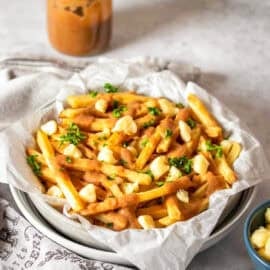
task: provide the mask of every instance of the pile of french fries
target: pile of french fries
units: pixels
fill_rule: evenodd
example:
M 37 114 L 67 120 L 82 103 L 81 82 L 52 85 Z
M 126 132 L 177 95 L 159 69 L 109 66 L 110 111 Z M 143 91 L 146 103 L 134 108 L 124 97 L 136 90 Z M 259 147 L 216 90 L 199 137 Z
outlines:
M 89 94 L 72 96 L 67 98 L 68 107 L 61 112 L 58 120 L 51 120 L 41 126 L 36 133 L 36 148 L 27 148 L 27 161 L 42 184 L 46 194 L 59 198 L 65 198 L 75 212 L 85 217 L 93 224 L 118 231 L 130 228 L 141 229 L 163 228 L 179 221 L 187 220 L 208 208 L 209 196 L 217 190 L 229 188 L 238 179 L 232 165 L 241 152 L 241 144 L 224 138 L 222 128 L 211 113 L 197 96 L 193 94 L 188 95 L 187 106 L 176 104 L 165 98 L 155 98 L 136 94 L 135 92 L 120 92 L 119 89 L 107 83 L 101 92 L 90 91 Z

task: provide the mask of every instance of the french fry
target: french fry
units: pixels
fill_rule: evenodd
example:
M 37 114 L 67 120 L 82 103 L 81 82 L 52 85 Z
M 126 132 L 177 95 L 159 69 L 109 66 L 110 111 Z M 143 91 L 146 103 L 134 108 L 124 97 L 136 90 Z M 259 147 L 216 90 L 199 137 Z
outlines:
M 138 204 L 138 199 L 137 194 L 129 194 L 119 198 L 107 198 L 102 202 L 95 203 L 89 204 L 86 208 L 81 210 L 80 214 L 84 216 L 90 216 L 105 212 L 111 211 L 116 209 L 128 207 Z
M 218 158 L 215 159 L 215 163 L 216 167 L 218 173 L 223 176 L 227 183 L 228 182 L 231 186 L 237 179 L 236 173 L 231 169 L 231 168 L 227 162 L 224 156 L 224 154 L 222 157 Z
M 97 99 L 96 98 L 98 98 L 103 95 L 102 94 L 98 94 L 97 96 L 98 97 L 94 98 L 89 95 L 83 95 L 69 96 L 67 99 L 67 103 L 73 108 L 79 108 L 93 106 L 95 103 Z
M 138 222 L 144 230 L 145 229 L 150 229 L 155 228 L 155 223 L 151 215 L 142 215 L 144 216 L 139 216 L 138 218 Z
M 136 161 L 136 168 L 140 170 L 143 169 L 143 168 L 148 161 L 153 152 L 155 151 L 156 147 L 160 141 L 161 137 L 160 133 L 159 132 L 155 132 L 155 133 L 149 140 L 149 141 L 139 155 Z
M 130 208 L 123 208 L 119 210 L 119 214 L 120 214 L 125 217 L 126 217 L 129 223 L 130 228 L 136 229 L 140 229 L 141 227 L 137 220 L 136 215 L 135 215 L 133 207 L 128 207 Z
M 72 159 L 71 162 L 68 160 L 67 161 L 67 157 L 63 155 L 59 155 L 55 157 L 57 161 L 60 165 L 70 169 L 77 170 L 85 172 L 86 171 L 96 171 L 100 170 L 101 164 L 100 166 L 100 162 L 96 160 L 92 160 L 83 158 L 77 159 Z
M 64 194 L 71 206 L 75 211 L 78 211 L 84 208 L 84 205 L 77 191 L 73 185 L 67 173 L 63 171 L 59 165 L 57 164 L 54 153 L 54 150 L 48 139 L 47 135 L 40 130 L 37 133 L 37 142 L 40 148 L 46 162 L 49 168 L 55 175 L 55 179 L 58 185 Z
M 220 131 L 216 134 L 217 133 L 211 134 L 211 133 L 207 135 L 215 135 L 214 138 L 216 138 L 222 135 L 222 129 L 216 120 L 203 103 L 197 96 L 193 94 L 189 94 L 188 99 L 188 103 L 192 110 L 196 116 L 206 129 L 211 130 L 212 128 L 216 128 L 216 130 Z
M 209 196 L 213 193 L 218 190 L 225 189 L 226 189 L 226 183 L 223 176 L 217 176 L 212 173 L 213 172 L 208 172 L 206 175 L 208 186 L 207 184 L 207 188 L 206 192 L 207 196 Z
M 174 224 L 176 221 L 177 223 L 177 220 L 170 218 L 172 217 L 167 216 L 166 217 L 159 219 L 158 222 L 160 224 L 164 227 L 164 226 L 168 226 Z
M 181 213 L 178 206 L 179 202 L 175 195 L 171 195 L 166 198 L 165 203 L 167 209 L 168 215 L 170 218 L 171 219 L 177 221 L 181 219 Z
M 179 179 L 179 180 L 172 182 L 167 182 L 161 187 L 149 190 L 149 191 L 142 192 L 135 194 L 138 196 L 139 200 L 139 202 L 143 202 L 151 200 L 168 195 L 169 195 L 176 192 L 179 189 L 187 189 L 191 187 L 194 187 L 194 184 L 191 182 L 189 177 L 185 176 L 180 178 Z
M 127 218 L 120 214 L 114 212 L 110 212 L 108 213 L 100 214 L 95 216 L 94 218 L 104 223 L 106 228 L 107 227 L 114 229 L 112 230 L 119 231 L 125 229 L 127 226 L 128 222 Z
M 106 164 L 102 164 L 101 169 L 101 171 L 105 174 L 109 176 L 119 176 L 127 179 L 132 182 L 136 182 L 140 184 L 141 185 L 150 185 L 152 181 L 152 177 L 144 173 L 139 173 L 125 168 L 121 166 L 117 166 Z
M 155 219 L 159 219 L 164 217 L 168 215 L 167 208 L 162 205 L 155 205 L 148 207 L 144 208 L 140 208 L 137 210 L 137 214 L 138 216 L 143 215 L 150 215 Z

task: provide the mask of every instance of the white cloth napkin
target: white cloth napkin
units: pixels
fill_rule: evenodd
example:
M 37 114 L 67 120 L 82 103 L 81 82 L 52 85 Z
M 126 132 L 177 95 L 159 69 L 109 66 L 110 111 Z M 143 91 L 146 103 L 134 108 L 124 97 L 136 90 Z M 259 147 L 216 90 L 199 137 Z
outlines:
M 17 270 L 15 269 L 44 270 L 60 269 L 73 270 L 86 270 L 90 269 L 99 270 L 127 270 L 128 268 L 97 261 L 85 259 L 58 245 L 41 234 L 13 209 L 9 205 L 7 201 L 0 199 L 0 269 Z

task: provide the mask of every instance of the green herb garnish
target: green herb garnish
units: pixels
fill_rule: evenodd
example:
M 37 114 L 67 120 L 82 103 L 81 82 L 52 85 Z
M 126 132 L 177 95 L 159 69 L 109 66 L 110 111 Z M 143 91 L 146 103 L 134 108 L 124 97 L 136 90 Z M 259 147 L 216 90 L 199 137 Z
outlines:
M 196 127 L 196 122 L 191 118 L 187 118 L 189 119 L 185 122 L 191 127 L 189 128 L 193 128 L 192 129 Z
M 149 139 L 145 138 L 147 139 L 145 139 L 141 142 L 141 146 L 144 147 L 146 146 L 149 141 Z
M 71 123 L 69 127 L 67 129 L 67 133 L 65 135 L 61 135 L 60 138 L 61 145 L 62 144 L 68 142 L 76 146 L 77 145 L 83 140 L 87 138 L 86 137 L 84 134 L 82 134 L 79 128 L 76 124 L 72 123 Z
M 112 105 L 113 109 L 115 109 L 119 106 L 119 102 L 117 100 L 113 100 L 113 104 Z
M 142 173 L 149 175 L 150 176 L 151 176 L 152 179 L 154 179 L 154 176 L 151 170 L 148 170 Z
M 178 103 L 177 102 L 176 107 L 180 108 L 184 108 L 184 105 L 182 103 Z
M 124 106 L 123 105 L 119 106 L 118 108 L 116 108 L 112 111 L 112 115 L 116 118 L 120 118 L 121 117 L 123 112 L 127 110 L 128 109 Z
M 161 115 L 160 114 L 161 112 L 159 108 L 153 107 L 148 107 L 148 109 L 149 113 L 155 116 Z
M 162 187 L 165 183 L 164 181 L 157 181 L 159 182 L 155 182 L 155 183 L 158 187 Z
M 191 172 L 192 162 L 191 160 L 184 156 L 179 158 L 177 157 L 173 158 L 169 158 L 169 165 L 177 168 L 184 172 L 185 174 L 189 174 Z
M 121 159 L 120 158 L 119 163 L 123 166 L 127 165 L 127 161 L 123 160 L 125 159 Z
M 106 226 L 109 228 L 113 228 L 114 224 L 115 223 L 106 223 Z
M 214 144 L 211 144 L 213 143 L 209 140 L 207 140 L 206 143 L 206 150 L 210 152 L 214 151 L 215 153 L 215 157 L 219 157 L 218 158 L 222 157 L 223 153 L 222 147 L 218 145 Z
M 96 91 L 89 91 L 89 95 L 93 98 L 95 98 L 97 96 L 98 92 Z
M 114 93 L 118 92 L 119 89 L 111 84 L 109 83 L 105 83 L 104 86 L 105 92 L 108 93 Z
M 68 156 L 66 158 L 66 162 L 68 163 L 72 163 L 72 158 Z
M 172 130 L 168 129 L 166 129 L 165 134 L 165 138 L 167 138 L 171 137 L 173 133 Z
M 31 155 L 27 157 L 27 161 L 28 165 L 32 168 L 32 172 L 33 171 L 35 175 L 40 176 L 41 174 L 41 163 L 37 161 L 37 157 L 39 156 L 36 155 Z
M 155 125 L 155 120 L 153 119 L 149 121 L 144 123 L 143 126 L 143 128 L 147 128 Z
M 126 141 L 125 140 L 122 144 L 122 146 L 126 148 L 127 147 L 129 146 L 130 142 Z

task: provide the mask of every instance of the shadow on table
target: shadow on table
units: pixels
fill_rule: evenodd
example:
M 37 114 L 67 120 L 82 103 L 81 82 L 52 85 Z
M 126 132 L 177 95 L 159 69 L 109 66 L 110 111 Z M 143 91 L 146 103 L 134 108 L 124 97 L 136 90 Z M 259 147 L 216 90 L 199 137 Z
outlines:
M 215 9 L 217 12 L 222 9 L 222 5 L 216 3 L 218 1 L 210 0 L 201 1 L 193 0 L 188 1 L 182 0 L 168 0 L 158 4 L 153 1 L 145 1 L 142 5 L 142 2 L 134 4 L 122 9 L 118 9 L 114 11 L 113 26 L 113 38 L 111 48 L 111 50 L 117 49 L 144 38 L 151 33 L 164 30 L 168 24 L 173 24 L 183 28 L 196 16 L 198 23 L 201 12 L 211 9 Z

